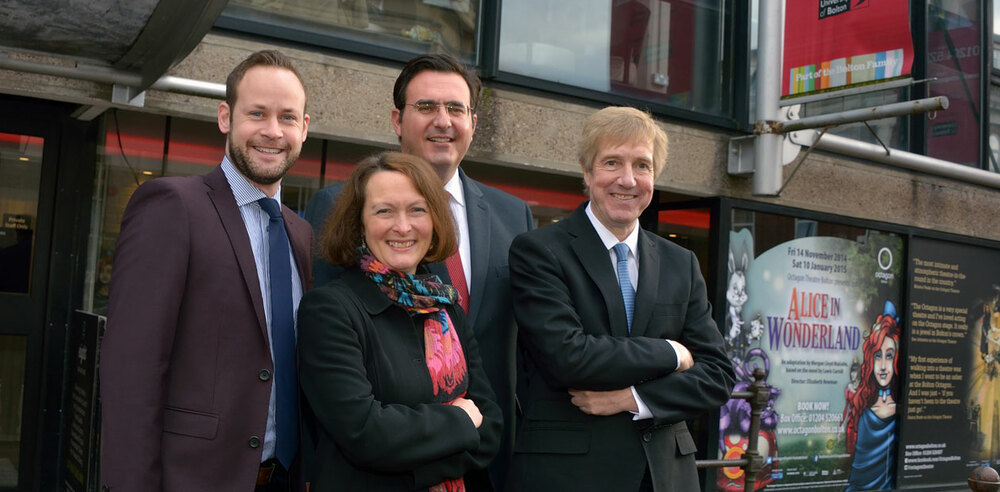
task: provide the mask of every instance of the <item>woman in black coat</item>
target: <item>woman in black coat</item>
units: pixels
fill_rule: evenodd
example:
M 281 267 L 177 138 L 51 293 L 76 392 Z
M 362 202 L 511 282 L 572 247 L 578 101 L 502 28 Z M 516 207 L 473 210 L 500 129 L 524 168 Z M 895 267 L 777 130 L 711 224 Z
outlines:
M 305 294 L 298 309 L 298 349 L 307 423 L 313 430 L 316 451 L 310 473 L 313 491 L 352 490 L 402 491 L 407 490 L 454 491 L 489 489 L 484 469 L 497 451 L 503 422 L 484 373 L 475 339 L 466 329 L 466 320 L 454 289 L 427 272 L 421 263 L 442 261 L 456 250 L 456 240 L 447 195 L 431 166 L 417 156 L 388 152 L 362 160 L 346 183 L 326 224 L 320 247 L 331 262 L 347 269 L 339 279 Z

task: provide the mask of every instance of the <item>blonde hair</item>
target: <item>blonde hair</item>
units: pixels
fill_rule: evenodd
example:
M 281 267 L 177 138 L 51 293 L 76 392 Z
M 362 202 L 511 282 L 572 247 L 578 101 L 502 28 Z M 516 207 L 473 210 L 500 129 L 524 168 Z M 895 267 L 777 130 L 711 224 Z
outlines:
M 652 144 L 653 154 L 654 176 L 659 176 L 666 162 L 668 138 L 666 134 L 657 124 L 649 113 L 630 107 L 606 107 L 593 114 L 586 120 L 578 155 L 579 161 L 584 170 L 588 173 L 592 172 L 593 162 L 601 147 L 610 143 L 617 144 L 646 141 Z

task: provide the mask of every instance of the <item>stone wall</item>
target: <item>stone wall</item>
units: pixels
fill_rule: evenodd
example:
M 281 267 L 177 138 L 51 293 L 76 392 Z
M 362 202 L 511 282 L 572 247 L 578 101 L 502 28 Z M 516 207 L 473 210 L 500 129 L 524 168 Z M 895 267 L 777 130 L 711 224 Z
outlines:
M 752 197 L 750 178 L 726 174 L 727 142 L 735 134 L 687 122 L 659 119 L 670 138 L 666 168 L 657 181 L 657 189 L 696 197 L 722 196 L 759 201 L 841 215 L 1000 241 L 1000 227 L 996 218 L 1000 203 L 1000 190 L 816 151 L 810 155 L 779 197 Z M 551 96 L 528 89 L 494 88 L 487 84 L 470 157 L 490 164 L 575 175 L 581 174 L 575 156 L 580 131 L 586 116 L 598 108 L 595 104 L 566 102 L 568 98 Z M 399 68 L 395 63 L 375 63 L 319 50 L 309 51 L 278 46 L 296 62 L 307 84 L 311 136 L 391 147 L 398 142 L 390 122 L 392 87 Z M 233 66 L 253 51 L 275 45 L 210 33 L 187 58 L 171 70 L 169 75 L 221 83 Z M 0 92 L 86 104 L 109 105 L 110 89 L 107 85 L 0 70 Z M 218 100 L 148 90 L 144 111 L 214 121 Z

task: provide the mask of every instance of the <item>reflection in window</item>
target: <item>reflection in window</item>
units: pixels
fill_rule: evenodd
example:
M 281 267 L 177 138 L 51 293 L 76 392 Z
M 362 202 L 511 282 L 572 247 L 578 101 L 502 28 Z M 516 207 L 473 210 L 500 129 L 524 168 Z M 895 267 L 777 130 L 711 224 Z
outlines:
M 759 254 L 771 249 L 785 242 L 804 237 L 828 237 L 839 238 L 866 244 L 870 235 L 886 235 L 893 236 L 897 234 L 839 223 L 798 218 L 796 217 L 734 208 L 731 231 L 736 232 L 748 228 L 755 239 L 751 249 Z M 748 227 L 751 223 L 754 227 Z
M 836 126 L 829 129 L 827 133 L 874 144 L 883 144 L 891 149 L 909 150 L 909 127 L 907 118 L 886 118 L 867 122 L 871 130 L 863 123 L 855 123 Z M 813 116 L 896 103 L 906 99 L 909 95 L 905 89 L 889 89 L 848 96 L 840 96 L 801 105 L 800 117 Z M 756 115 L 757 55 L 757 45 L 759 18 L 759 0 L 752 0 L 750 7 L 751 32 L 749 54 L 751 81 L 749 85 L 749 113 L 751 126 Z
M 569 216 L 586 198 L 583 192 L 583 180 L 579 177 L 540 173 L 518 169 L 478 163 L 467 160 L 461 164 L 463 171 L 471 178 L 520 198 L 528 204 L 532 213 L 536 227 L 542 227 L 562 220 Z
M 108 290 L 112 276 L 114 250 L 120 230 L 121 218 L 132 194 L 141 183 L 162 176 L 179 176 L 202 175 L 211 172 L 221 161 L 225 153 L 225 136 L 219 133 L 217 124 L 125 111 L 113 111 L 105 117 L 105 131 L 98 145 L 89 257 L 84 305 L 85 309 L 100 314 L 106 314 Z M 323 141 L 318 139 L 308 139 L 303 145 L 299 158 L 282 181 L 282 202 L 293 210 L 303 213 L 308 200 L 319 186 Z
M 957 163 L 979 167 L 980 135 L 981 51 L 982 35 L 981 8 L 979 0 L 957 0 L 953 1 L 931 0 L 927 7 L 927 77 L 933 80 L 929 83 L 930 97 L 947 96 L 949 100 L 949 111 L 939 112 L 937 117 L 927 121 L 925 137 L 927 141 L 927 155 Z
M 993 0 L 993 10 L 992 57 L 990 76 L 991 83 L 989 87 L 989 146 L 987 159 L 987 169 L 994 172 L 1000 172 L 1000 31 L 1000 0 Z
M 414 53 L 449 52 L 465 60 L 475 61 L 478 48 L 479 0 L 232 0 L 222 16 L 290 31 L 289 37 L 301 37 L 324 44 L 323 38 L 345 38 L 350 40 Z
M 21 428 L 24 388 L 26 345 L 26 336 L 0 335 L 0 487 L 14 487 L 18 486 L 19 452 L 21 441 Z
M 114 111 L 104 118 L 105 128 L 98 148 L 87 276 L 84 309 L 99 314 L 106 314 L 108 290 L 112 276 L 114 250 L 120 229 L 121 217 L 131 195 L 140 184 L 155 177 L 201 175 L 213 171 L 224 155 L 225 137 L 219 133 L 216 124 L 126 111 Z M 552 175 L 466 161 L 462 167 L 473 178 L 519 197 L 528 202 L 539 225 L 544 225 L 568 216 L 585 198 L 582 193 L 583 184 L 581 178 Z M 282 180 L 282 202 L 296 212 L 303 214 L 309 200 L 318 189 L 346 180 L 359 160 L 385 149 L 356 143 L 325 141 L 318 138 L 309 138 L 303 145 L 299 158 Z
M 95 187 L 93 203 L 84 308 L 100 314 L 106 314 L 108 288 L 110 284 L 114 249 L 119 232 L 121 218 L 128 200 L 139 184 L 147 180 L 163 175 L 164 165 L 163 152 L 167 118 L 160 116 L 120 111 L 113 111 L 104 116 L 105 132 L 99 138 L 95 174 Z
M 714 114 L 722 114 L 728 111 L 724 104 L 721 66 L 726 65 L 721 43 L 724 17 L 720 0 L 509 0 L 503 3 L 500 38 L 499 70 L 597 91 L 629 96 L 662 104 Z
M 883 144 L 892 149 L 908 150 L 908 118 L 884 118 L 868 121 L 866 126 L 863 122 L 841 125 L 831 128 L 828 133 L 853 139 L 873 144 Z M 896 103 L 906 99 L 907 89 L 889 89 L 847 96 L 836 97 L 803 105 L 801 117 L 840 112 L 856 109 L 867 108 Z
M 29 294 L 34 233 L 37 225 L 38 191 L 41 177 L 42 157 L 44 139 L 25 135 L 0 133 L 0 293 Z
M 656 233 L 681 246 L 693 251 L 698 260 L 702 275 L 707 278 L 709 265 L 712 260 L 710 256 L 710 240 L 711 210 L 707 208 L 691 208 L 689 209 L 672 209 L 660 210 L 657 214 L 658 219 Z

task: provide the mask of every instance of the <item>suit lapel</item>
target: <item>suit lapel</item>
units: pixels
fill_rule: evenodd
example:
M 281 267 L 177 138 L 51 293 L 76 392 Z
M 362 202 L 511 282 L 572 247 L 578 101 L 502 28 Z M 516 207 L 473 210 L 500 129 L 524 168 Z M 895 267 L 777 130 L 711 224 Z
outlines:
M 261 333 L 267 338 L 266 320 L 263 301 L 253 254 L 246 228 L 236 203 L 235 198 L 221 168 L 217 168 L 203 178 L 210 189 L 208 195 L 214 206 L 231 244 L 256 313 L 258 318 Z
M 459 176 L 464 190 L 467 220 L 469 230 L 471 277 L 470 288 L 470 311 L 468 315 L 469 326 L 475 326 L 479 309 L 482 303 L 488 274 L 488 261 L 490 257 L 491 237 L 490 210 L 489 205 L 482 197 L 482 192 L 476 183 L 472 180 L 459 168 Z
M 568 218 L 569 231 L 574 237 L 570 242 L 571 247 L 584 269 L 598 288 L 604 300 L 609 314 L 610 334 L 614 336 L 628 336 L 628 327 L 624 304 L 616 275 L 611 266 L 609 254 L 593 227 L 585 212 L 586 202 Z M 583 320 L 585 324 L 593 320 Z M 576 302 L 588 302 L 580 299 Z
M 638 248 L 639 270 L 631 336 L 644 336 L 646 331 L 653 307 L 658 296 L 658 289 L 661 280 L 658 275 L 659 269 L 659 255 L 655 254 L 655 244 L 647 231 L 640 230 L 638 238 Z

